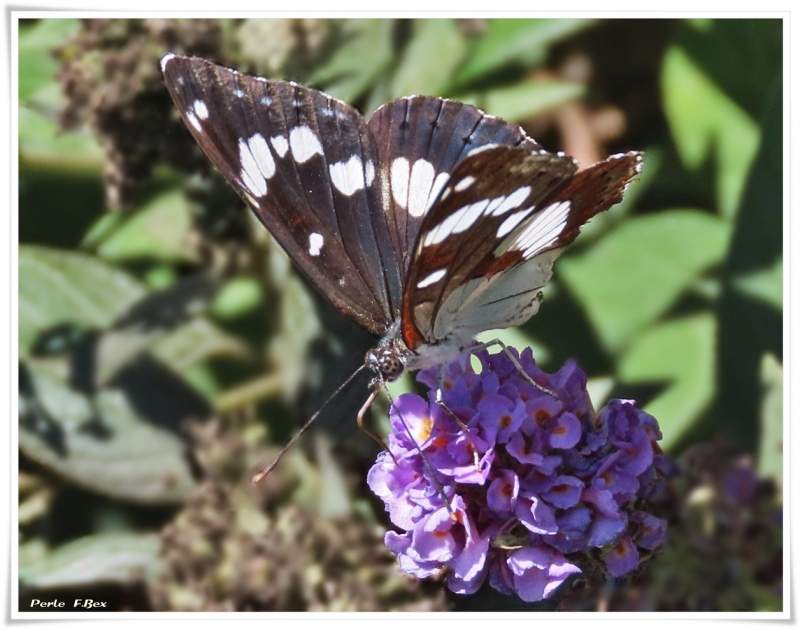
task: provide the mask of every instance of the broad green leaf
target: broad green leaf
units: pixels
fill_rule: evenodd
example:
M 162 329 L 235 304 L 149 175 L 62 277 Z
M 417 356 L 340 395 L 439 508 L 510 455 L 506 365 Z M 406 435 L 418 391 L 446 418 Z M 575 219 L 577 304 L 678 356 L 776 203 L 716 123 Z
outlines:
M 246 357 L 251 353 L 246 345 L 231 335 L 225 332 L 205 318 L 198 318 L 182 326 L 175 331 L 156 343 L 151 352 L 177 374 L 182 374 L 187 370 L 213 357 L 225 356 L 240 357 Z
M 363 94 L 372 81 L 387 68 L 392 59 L 392 33 L 395 21 L 390 19 L 356 19 L 344 21 L 343 26 L 345 42 L 336 49 L 332 57 L 316 69 L 309 79 L 309 83 L 324 85 L 325 91 L 347 102 L 351 102 Z
M 50 83 L 55 83 L 55 75 L 59 67 L 58 61 L 50 54 L 52 50 L 65 43 L 67 39 L 76 33 L 80 27 L 79 19 L 65 19 L 45 18 L 29 26 L 21 25 L 19 35 L 18 45 L 19 77 L 19 99 L 23 100 L 37 90 Z
M 239 277 L 227 281 L 215 298 L 210 310 L 212 314 L 222 320 L 236 318 L 256 308 L 263 300 L 262 288 L 257 279 L 253 277 Z
M 215 399 L 220 393 L 221 387 L 209 365 L 205 364 L 196 364 L 183 372 L 182 375 L 184 382 L 205 399 L 211 401 Z
M 122 389 L 101 389 L 91 402 L 87 397 L 66 386 L 61 380 L 36 364 L 25 363 L 36 398 L 21 400 L 20 411 L 19 447 L 25 455 L 55 473 L 75 483 L 104 495 L 135 502 L 160 504 L 180 502 L 188 496 L 195 485 L 186 454 L 186 444 L 172 432 L 158 427 L 139 416 L 135 406 Z M 189 405 L 177 398 L 168 383 L 159 381 L 158 394 L 162 413 L 171 414 L 170 420 L 176 423 L 182 421 L 177 405 L 187 414 L 192 412 Z M 144 391 L 131 391 L 131 395 L 145 395 Z M 152 381 L 148 394 L 153 396 Z
M 513 62 L 526 66 L 532 66 L 543 62 L 546 57 L 549 45 L 568 36 L 593 22 L 586 19 L 490 19 L 485 34 L 480 37 L 468 61 L 457 74 L 456 83 L 463 85 Z
M 783 25 L 780 19 L 710 19 L 700 23 L 694 20 L 686 20 L 679 29 L 677 41 L 695 63 L 709 78 L 713 83 L 753 117 L 757 119 L 763 115 L 765 102 L 770 92 L 781 79 L 783 50 Z
M 192 224 L 192 205 L 181 190 L 175 189 L 156 196 L 103 241 L 97 251 L 98 255 L 112 261 L 123 261 L 145 259 L 167 262 L 192 262 L 197 260 L 193 250 L 186 245 L 186 236 Z
M 779 258 L 772 267 L 733 277 L 731 281 L 734 287 L 743 294 L 762 301 L 772 306 L 778 310 L 782 310 L 783 284 L 783 275 L 782 258 Z
M 205 311 L 218 289 L 220 283 L 211 274 L 199 273 L 180 280 L 162 290 L 150 292 L 115 321 L 110 329 L 104 332 L 97 342 L 95 354 L 95 382 L 101 385 L 106 383 L 123 367 L 135 359 L 146 349 L 170 334 L 178 333 Z M 201 354 L 204 348 L 196 334 L 193 341 L 197 343 L 196 349 Z M 180 366 L 174 372 L 181 373 Z
M 161 544 L 158 534 L 152 533 L 145 534 L 133 533 L 110 533 L 94 535 L 70 542 L 38 558 L 25 560 L 27 554 L 20 551 L 19 578 L 26 586 L 40 589 L 65 588 L 105 583 L 128 585 L 142 581 L 158 572 L 160 560 L 159 555 Z M 68 602 L 69 611 L 75 611 Z
M 745 183 L 747 173 L 758 149 L 760 135 L 759 128 L 750 116 L 717 87 L 679 46 L 673 45 L 665 55 L 662 76 L 662 87 L 665 112 L 682 160 L 686 167 L 692 170 L 699 169 L 712 154 L 715 159 L 717 204 L 721 214 L 727 217 L 732 217 L 738 206 Z
M 80 245 L 82 249 L 93 250 L 98 246 L 124 222 L 125 217 L 123 212 L 106 212 L 99 217 L 84 235 Z
M 761 366 L 761 381 L 764 391 L 761 406 L 760 429 L 758 459 L 758 472 L 760 476 L 774 479 L 780 485 L 783 479 L 783 457 L 784 447 L 783 436 L 784 432 L 783 425 L 784 420 L 783 405 L 783 367 L 772 354 L 768 353 L 762 357 Z
M 667 385 L 667 389 L 643 408 L 652 415 L 659 421 L 663 435 L 662 447 L 668 449 L 678 442 L 713 399 L 715 372 L 714 368 L 716 323 L 712 315 L 703 314 L 664 323 L 640 335 L 620 360 L 618 366 L 618 378 L 621 383 L 632 384 L 650 383 Z
M 59 251 L 43 247 L 21 245 L 19 253 L 19 339 L 20 351 L 24 353 L 40 332 L 58 324 L 71 323 L 78 327 L 105 327 L 146 294 L 146 288 L 131 275 L 95 257 L 80 253 Z
M 454 19 L 415 19 L 412 39 L 406 48 L 392 81 L 391 92 L 394 97 L 416 94 L 427 95 L 441 95 L 446 92 L 452 81 L 453 73 L 460 63 L 466 51 L 466 41 Z
M 559 266 L 560 277 L 583 306 L 602 343 L 609 352 L 616 353 L 640 331 L 668 310 L 701 273 L 723 260 L 726 253 L 730 230 L 724 221 L 712 215 L 690 210 L 670 210 L 625 221 L 598 241 L 587 253 L 562 260 Z
M 61 173 L 92 174 L 101 174 L 105 159 L 103 152 L 96 138 L 88 133 L 68 131 L 62 132 L 56 122 L 29 108 L 20 105 L 19 110 L 19 159 L 21 167 L 55 170 Z
M 716 305 L 719 324 L 718 365 L 720 394 L 717 403 L 717 414 L 721 427 L 743 451 L 755 454 L 760 428 L 758 421 L 762 400 L 758 385 L 762 358 L 767 352 L 782 360 L 783 340 L 782 310 L 778 307 L 780 294 L 779 263 L 783 255 L 783 103 L 782 92 L 779 86 L 769 97 L 762 121 L 762 146 L 749 175 L 741 207 L 737 215 L 723 277 L 723 295 Z
M 485 93 L 480 101 L 482 108 L 494 115 L 507 120 L 522 120 L 582 96 L 585 91 L 585 86 L 579 83 L 562 81 L 535 81 L 533 82 L 524 82 L 508 87 L 490 90 Z

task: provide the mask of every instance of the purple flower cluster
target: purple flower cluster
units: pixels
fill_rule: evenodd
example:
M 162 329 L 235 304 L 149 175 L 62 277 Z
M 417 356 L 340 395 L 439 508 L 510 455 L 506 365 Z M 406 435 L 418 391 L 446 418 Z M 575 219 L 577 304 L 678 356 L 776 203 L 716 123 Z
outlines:
M 486 350 L 476 353 L 483 369 L 475 374 L 467 354 L 447 365 L 443 387 L 443 403 L 460 419 L 461 425 L 435 403 L 438 368 L 421 371 L 417 380 L 431 388 L 428 401 L 412 393 L 398 397 L 390 414 L 389 452 L 381 453 L 367 478 L 372 491 L 384 501 L 392 522 L 404 532 L 387 531 L 384 543 L 397 555 L 401 569 L 420 578 L 445 572 L 450 590 L 467 595 L 476 591 L 487 578 L 493 587 L 506 594 L 515 593 L 526 602 L 548 598 L 569 575 L 579 572 L 580 554 L 602 548 L 607 572 L 616 578 L 639 566 L 639 549 L 653 550 L 664 542 L 667 523 L 638 508 L 663 485 L 670 463 L 655 442 L 662 437 L 656 419 L 623 400 L 614 400 L 597 413 L 593 409 L 586 390 L 586 375 L 571 361 L 553 375 L 540 371 L 527 348 L 520 357 L 512 348 L 524 371 L 538 384 L 557 394 L 557 399 L 527 382 L 504 351 L 491 356 Z

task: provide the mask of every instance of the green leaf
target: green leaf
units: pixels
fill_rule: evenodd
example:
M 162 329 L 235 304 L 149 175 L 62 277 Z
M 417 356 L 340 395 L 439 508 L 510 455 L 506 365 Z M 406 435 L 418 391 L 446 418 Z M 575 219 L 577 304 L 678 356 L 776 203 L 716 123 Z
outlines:
M 37 90 L 55 81 L 55 75 L 59 67 L 59 62 L 50 54 L 53 49 L 65 43 L 67 39 L 77 33 L 80 27 L 79 19 L 61 19 L 49 18 L 40 20 L 31 26 L 20 25 L 18 46 L 19 74 L 19 99 L 23 100 Z
M 717 87 L 686 53 L 681 47 L 673 45 L 665 55 L 662 77 L 662 85 L 665 112 L 683 163 L 691 170 L 698 170 L 713 152 L 715 158 L 717 203 L 721 214 L 727 217 L 732 217 L 738 206 L 745 183 L 746 176 L 758 149 L 760 136 L 759 128 L 750 116 Z
M 510 87 L 488 90 L 479 101 L 483 109 L 498 117 L 508 120 L 521 120 L 540 113 L 582 96 L 585 91 L 585 86 L 580 83 L 561 81 L 533 81 L 516 84 Z
M 326 91 L 347 102 L 351 102 L 363 94 L 375 78 L 383 72 L 392 60 L 392 33 L 395 21 L 390 19 L 355 19 L 344 21 L 343 26 L 345 42 L 338 47 L 330 59 L 316 69 L 309 79 L 310 83 L 323 85 Z
M 96 138 L 88 133 L 66 131 L 62 132 L 56 122 L 29 108 L 20 105 L 19 110 L 19 159 L 21 167 L 47 169 L 69 174 L 101 174 L 105 161 L 104 154 Z
M 25 455 L 62 477 L 101 494 L 135 502 L 159 504 L 181 502 L 193 491 L 195 484 L 186 455 L 186 444 L 173 433 L 144 420 L 136 410 L 141 407 L 141 395 L 153 395 L 154 377 L 149 383 L 149 391 L 129 389 L 128 393 L 118 388 L 101 389 L 92 400 L 70 388 L 46 369 L 33 363 L 25 363 L 36 398 L 21 398 L 20 415 L 19 447 Z M 188 404 L 174 395 L 174 387 L 161 379 L 158 386 L 159 410 L 176 423 L 183 421 L 180 409 L 186 414 L 194 412 Z
M 416 94 L 427 95 L 440 95 L 445 93 L 452 80 L 453 72 L 460 63 L 466 51 L 466 41 L 454 19 L 419 19 L 414 21 L 414 30 L 412 39 L 406 48 L 392 81 L 391 92 L 394 97 Z
M 139 356 L 143 351 L 167 336 L 178 334 L 190 325 L 193 320 L 206 310 L 218 289 L 219 281 L 212 275 L 201 273 L 184 278 L 161 290 L 149 293 L 114 323 L 111 329 L 103 333 L 98 340 L 95 353 L 95 382 L 102 385 L 109 381 L 118 371 Z M 189 334 L 190 342 L 198 343 L 191 355 L 198 356 L 211 347 L 201 341 L 201 332 L 197 329 L 194 335 Z M 214 326 L 210 324 L 204 335 L 208 341 L 213 334 Z M 179 364 L 174 371 L 179 374 L 186 365 Z
M 699 24 L 692 20 L 686 21 L 680 31 L 676 40 L 709 79 L 755 119 L 762 117 L 767 96 L 781 79 L 783 51 L 782 19 L 712 19 Z
M 783 283 L 782 258 L 779 258 L 772 267 L 733 277 L 731 281 L 733 286 L 743 294 L 762 301 L 772 306 L 777 310 L 782 311 Z
M 159 555 L 161 544 L 158 534 L 111 533 L 94 535 L 70 542 L 36 559 L 23 560 L 27 554 L 20 551 L 19 578 L 26 586 L 39 589 L 64 588 L 104 583 L 127 585 L 140 582 L 158 572 L 160 560 Z
M 712 401 L 714 392 L 716 322 L 711 314 L 703 314 L 662 324 L 640 335 L 620 360 L 618 366 L 618 378 L 621 383 L 635 384 L 650 383 L 667 383 L 667 389 L 643 408 L 651 414 L 658 420 L 664 437 L 661 444 L 666 450 L 675 445 Z
M 668 310 L 701 273 L 722 261 L 726 252 L 730 230 L 726 223 L 712 215 L 690 210 L 670 210 L 625 221 L 603 237 L 585 254 L 564 259 L 559 266 L 560 277 L 584 308 L 603 345 L 612 353 L 618 352 L 639 332 Z
M 104 240 L 97 251 L 100 256 L 111 261 L 123 261 L 147 259 L 163 262 L 196 262 L 197 257 L 193 250 L 186 245 L 186 236 L 192 225 L 192 206 L 181 189 L 174 189 L 156 196 Z
M 21 354 L 25 352 L 40 332 L 58 324 L 69 323 L 81 327 L 104 328 L 146 294 L 146 288 L 132 276 L 92 256 L 80 253 L 59 251 L 43 247 L 21 245 L 19 253 L 19 342 Z
M 760 430 L 757 419 L 760 412 L 761 398 L 758 386 L 762 357 L 769 352 L 781 361 L 784 342 L 782 312 L 777 308 L 779 289 L 778 272 L 783 253 L 783 102 L 780 85 L 770 96 L 762 121 L 762 146 L 750 173 L 748 183 L 736 222 L 724 271 L 723 294 L 717 305 L 720 331 L 718 349 L 719 394 L 717 414 L 722 428 L 742 450 L 754 454 Z M 771 280 L 763 275 L 758 285 L 751 281 L 770 268 Z
M 220 319 L 231 319 L 241 316 L 257 307 L 264 300 L 261 285 L 255 277 L 236 277 L 226 282 L 215 298 L 210 310 L 212 314 Z
M 781 486 L 783 478 L 783 453 L 784 449 L 783 436 L 783 424 L 784 420 L 783 407 L 783 367 L 773 354 L 765 353 L 761 361 L 761 381 L 764 391 L 761 405 L 760 422 L 761 426 L 759 442 L 758 461 L 758 472 L 759 476 L 773 479 Z
M 545 60 L 550 44 L 565 38 L 592 23 L 592 20 L 582 19 L 493 19 L 488 22 L 487 30 L 479 39 L 468 61 L 457 74 L 456 83 L 460 85 L 465 84 L 513 62 L 526 66 L 538 65 Z
M 205 318 L 198 318 L 183 326 L 156 343 L 152 350 L 153 354 L 177 374 L 182 374 L 187 370 L 214 357 L 224 356 L 235 357 L 245 357 L 250 355 L 250 351 L 246 345 L 231 335 L 225 332 Z

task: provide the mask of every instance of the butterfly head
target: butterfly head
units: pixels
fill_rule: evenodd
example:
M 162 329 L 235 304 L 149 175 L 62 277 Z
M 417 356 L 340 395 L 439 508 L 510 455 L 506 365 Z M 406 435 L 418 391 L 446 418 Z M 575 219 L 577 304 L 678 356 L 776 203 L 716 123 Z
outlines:
M 408 357 L 411 353 L 399 337 L 389 334 L 380 341 L 378 347 L 367 352 L 365 359 L 365 365 L 377 375 L 370 385 L 374 387 L 383 383 L 397 380 L 406 369 Z

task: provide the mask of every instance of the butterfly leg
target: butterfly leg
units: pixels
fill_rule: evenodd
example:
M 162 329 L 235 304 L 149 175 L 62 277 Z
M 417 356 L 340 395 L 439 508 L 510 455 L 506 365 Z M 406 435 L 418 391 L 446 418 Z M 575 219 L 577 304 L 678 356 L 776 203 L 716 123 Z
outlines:
M 542 392 L 549 395 L 555 399 L 559 399 L 557 394 L 553 391 L 535 382 L 527 372 L 525 372 L 518 360 L 503 342 L 499 339 L 495 339 L 469 348 L 469 351 L 472 353 L 498 345 L 502 348 L 503 352 L 507 355 L 523 378 L 525 380 Z
M 436 404 L 452 419 L 453 419 L 466 435 L 471 447 L 474 461 L 476 469 L 480 470 L 480 459 L 477 447 L 474 441 L 467 425 L 462 422 L 456 415 L 446 404 L 443 399 L 443 390 L 445 370 L 445 365 L 441 365 L 439 370 L 437 387 L 435 399 Z

